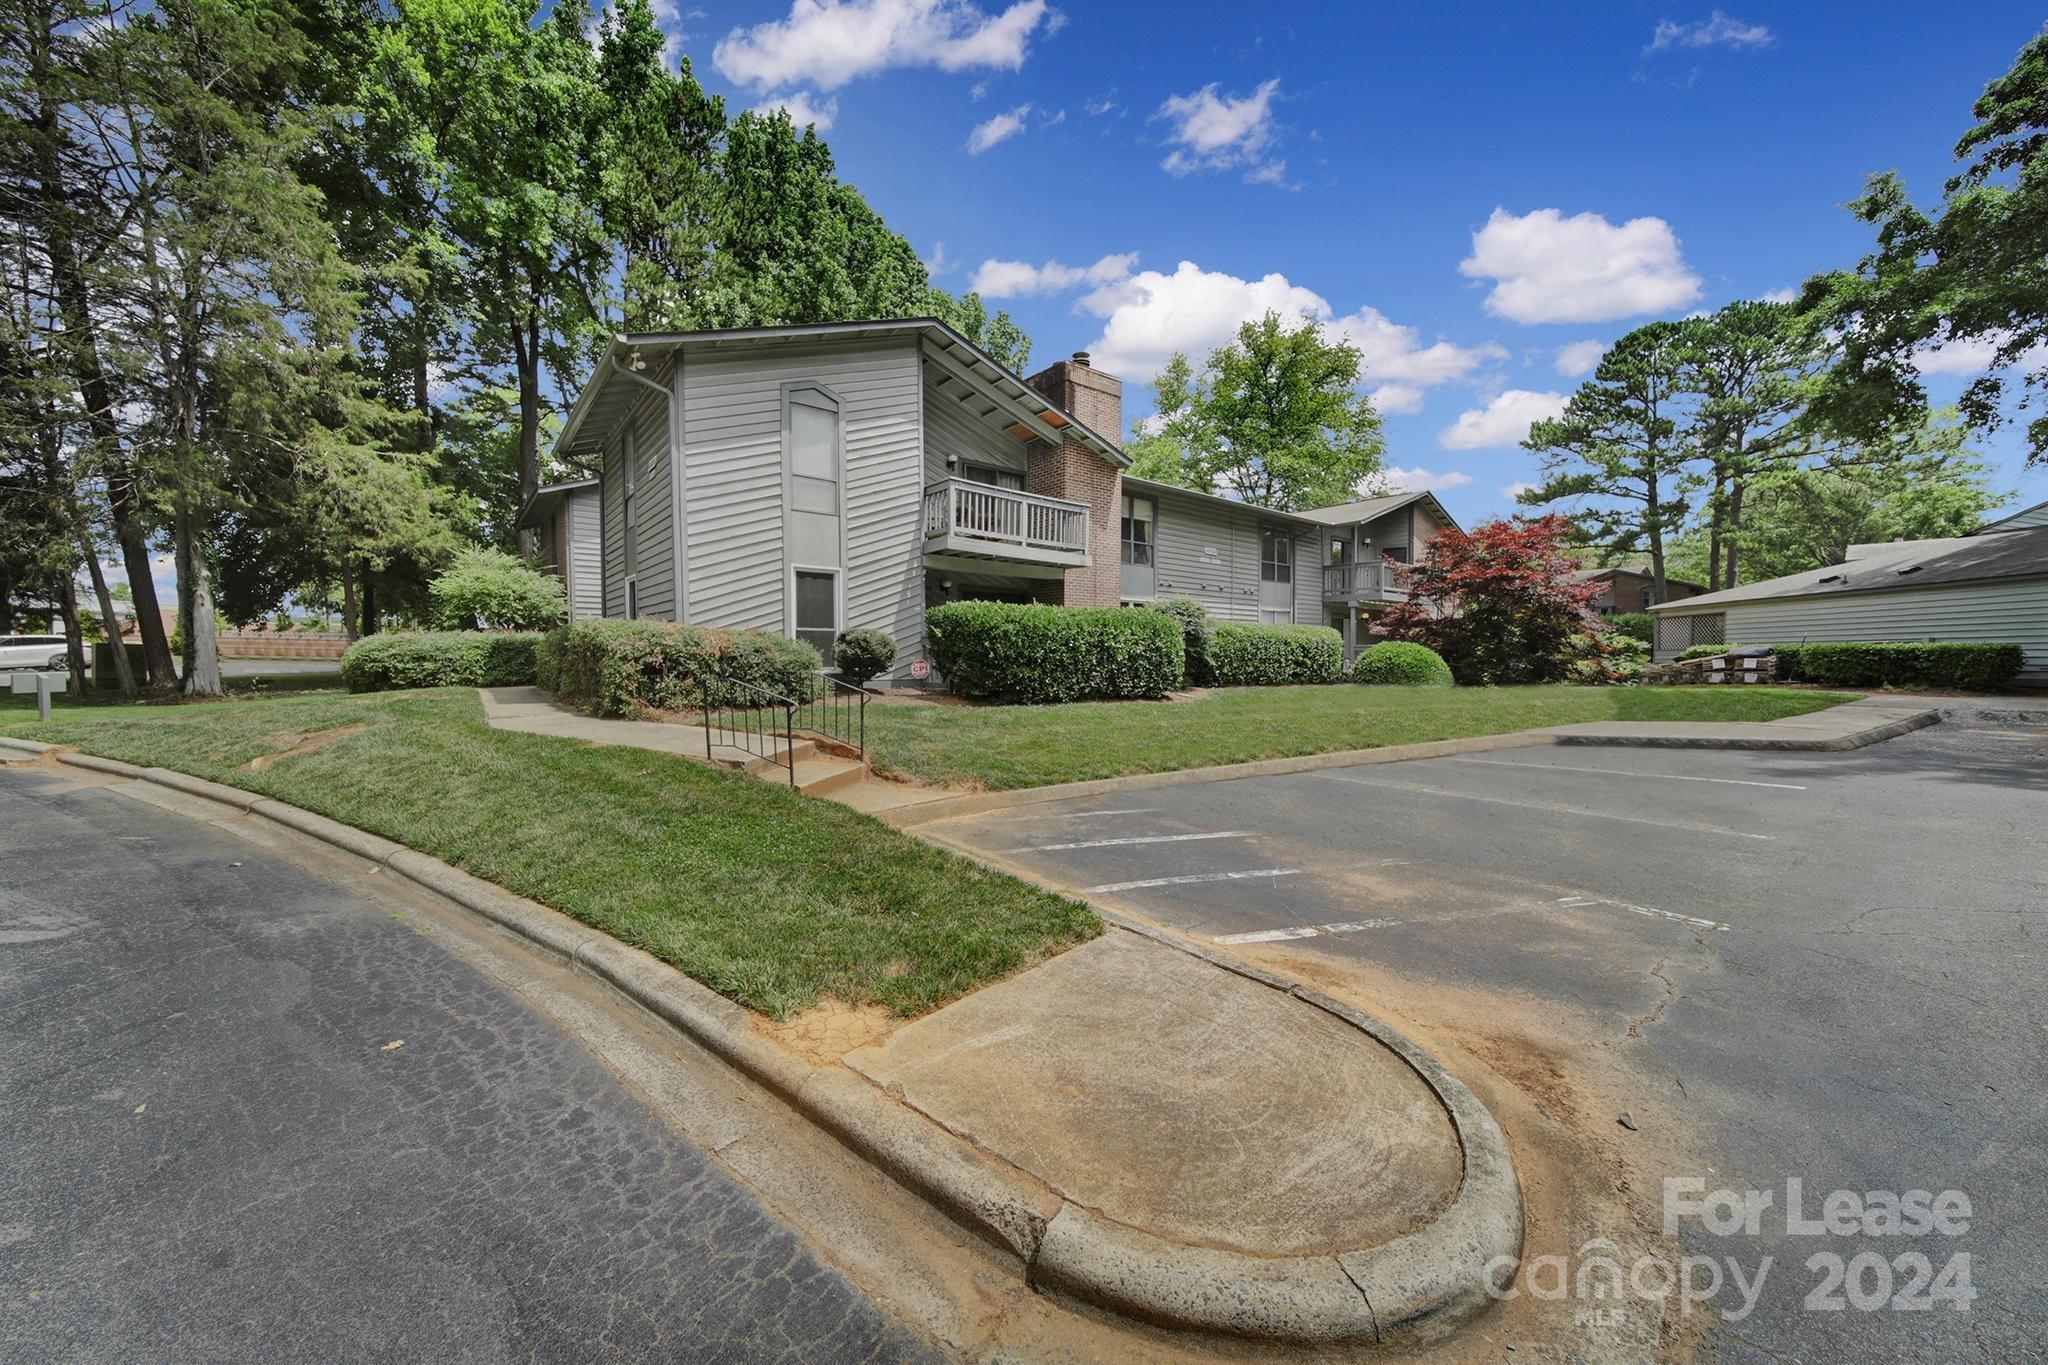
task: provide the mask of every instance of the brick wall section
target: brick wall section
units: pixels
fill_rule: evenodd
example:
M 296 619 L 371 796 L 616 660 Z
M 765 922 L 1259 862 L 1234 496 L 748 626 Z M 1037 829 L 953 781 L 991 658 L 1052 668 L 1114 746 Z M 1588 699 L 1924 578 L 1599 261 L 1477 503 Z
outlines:
M 1043 580 L 1034 586 L 1039 600 L 1070 606 L 1117 605 L 1121 596 L 1121 469 L 1092 451 L 1071 435 L 1055 445 L 1038 440 L 1027 448 L 1026 491 L 1086 503 L 1091 509 L 1091 567 L 1068 570 L 1062 581 Z M 1083 352 L 1071 360 L 1056 363 L 1025 381 L 1108 441 L 1121 440 L 1121 380 L 1093 369 Z

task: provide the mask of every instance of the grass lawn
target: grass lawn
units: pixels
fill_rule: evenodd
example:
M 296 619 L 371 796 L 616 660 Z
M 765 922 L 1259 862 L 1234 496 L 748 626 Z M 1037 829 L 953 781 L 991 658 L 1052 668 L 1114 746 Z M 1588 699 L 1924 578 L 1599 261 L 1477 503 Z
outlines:
M 870 706 L 866 717 L 870 756 L 885 770 L 922 781 L 1002 789 L 1497 733 L 1550 725 L 1604 720 L 1765 721 L 1811 712 L 1853 699 L 1852 695 L 1778 689 L 1689 687 L 1601 688 L 1546 686 L 1457 689 L 1369 687 L 1346 683 L 1329 686 L 1221 689 L 1200 700 L 1176 703 L 1078 703 L 1049 706 Z
M 782 786 L 649 752 L 491 730 L 473 689 L 459 688 L 352 696 L 336 691 L 306 691 L 201 704 L 110 704 L 59 699 L 52 723 L 37 723 L 32 698 L 0 697 L 0 733 L 62 744 L 132 763 L 162 766 L 270 795 L 402 842 L 560 910 L 656 955 L 730 998 L 781 1017 L 827 996 L 915 1015 L 1100 932 L 1089 909 L 911 839 L 835 804 L 798 797 Z M 241 765 L 342 725 L 364 728 L 257 772 Z

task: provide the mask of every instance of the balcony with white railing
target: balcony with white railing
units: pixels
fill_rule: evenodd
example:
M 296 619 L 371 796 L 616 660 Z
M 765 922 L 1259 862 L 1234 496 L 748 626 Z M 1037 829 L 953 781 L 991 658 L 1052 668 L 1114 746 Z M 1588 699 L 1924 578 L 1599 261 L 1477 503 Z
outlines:
M 923 539 L 925 551 L 975 557 L 1074 567 L 1089 566 L 1090 509 L 1086 504 L 1012 490 L 962 479 L 951 479 L 926 487 L 923 504 Z
M 1405 599 L 1408 595 L 1403 572 L 1406 566 L 1381 556 L 1352 563 L 1325 565 L 1323 572 L 1323 598 L 1328 601 L 1392 601 Z

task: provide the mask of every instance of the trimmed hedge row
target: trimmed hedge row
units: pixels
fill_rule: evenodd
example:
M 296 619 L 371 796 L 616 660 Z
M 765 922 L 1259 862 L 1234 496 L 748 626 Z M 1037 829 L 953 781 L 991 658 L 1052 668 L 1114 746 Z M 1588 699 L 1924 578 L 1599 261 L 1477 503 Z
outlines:
M 1219 686 L 1322 684 L 1340 682 L 1343 671 L 1342 636 L 1328 626 L 1218 623 L 1208 649 L 1210 681 Z
M 1151 603 L 1147 609 L 1171 616 L 1182 629 L 1185 660 L 1183 683 L 1191 686 L 1206 685 L 1211 677 L 1209 654 L 1216 627 L 1201 602 L 1191 598 L 1178 597 Z
M 1065 608 L 1041 604 L 1014 604 L 971 601 L 937 605 L 925 613 L 925 630 L 933 662 L 955 694 L 972 698 L 993 698 L 1026 703 L 1051 703 L 1093 698 L 1156 698 L 1180 686 L 1186 665 L 1182 628 L 1172 617 L 1156 611 L 1130 608 Z
M 2019 644 L 1950 642 L 1824 642 L 1774 648 L 1780 659 L 1780 677 L 1830 686 L 1951 688 L 1961 690 L 1996 690 L 2010 685 L 2025 665 L 2025 652 Z
M 1454 679 L 1447 663 L 1434 651 L 1420 644 L 1402 641 L 1384 641 L 1365 650 L 1354 660 L 1352 681 L 1367 685 L 1391 685 L 1449 687 L 1454 685 Z
M 1926 688 L 1989 691 L 2007 687 L 2025 666 L 2025 649 L 2016 643 L 1927 642 L 1817 642 L 1769 647 L 1778 660 L 1778 679 L 1832 686 Z M 1681 661 L 1728 653 L 1745 647 L 1732 644 L 1692 646 L 1675 657 Z
M 353 692 L 444 686 L 528 686 L 536 681 L 537 649 L 544 637 L 534 632 L 438 631 L 434 632 L 386 632 L 365 637 L 350 645 L 341 658 L 340 670 L 345 686 Z
M 811 645 L 758 631 L 699 628 L 674 622 L 606 619 L 582 621 L 546 634 L 536 654 L 538 684 L 566 701 L 600 716 L 633 716 L 649 710 L 683 710 L 704 701 L 703 685 L 710 683 L 710 700 L 717 705 L 759 699 L 739 682 L 798 701 L 809 700 L 823 661 Z

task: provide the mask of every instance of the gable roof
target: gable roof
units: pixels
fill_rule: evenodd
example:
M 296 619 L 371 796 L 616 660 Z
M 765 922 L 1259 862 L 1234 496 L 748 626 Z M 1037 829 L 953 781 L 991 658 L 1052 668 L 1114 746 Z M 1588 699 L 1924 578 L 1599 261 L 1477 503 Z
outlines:
M 1602 567 L 1577 569 L 1571 575 L 1572 580 L 1582 582 L 1609 578 L 1618 573 L 1626 573 L 1637 577 L 1650 578 L 1654 577 L 1652 569 L 1644 565 L 1621 565 Z M 1704 591 L 1704 585 L 1686 580 L 1681 580 L 1667 575 L 1666 586 L 1673 585 Z
M 1452 527 L 1463 529 L 1432 494 L 1426 491 L 1404 492 L 1315 509 L 1304 509 L 1299 515 L 1327 524 L 1344 525 L 1372 520 L 1413 503 L 1426 501 L 1441 520 Z
M 515 524 L 521 530 L 540 526 L 547 516 L 551 514 L 556 503 L 577 492 L 598 490 L 601 482 L 594 477 L 540 486 L 520 509 Z
M 1095 432 L 946 323 L 934 317 L 615 335 L 577 398 L 552 450 L 557 461 L 581 466 L 600 451 L 611 421 L 636 399 L 647 363 L 642 353 L 716 349 L 810 339 L 918 337 L 927 356 L 955 381 L 974 388 L 1041 438 L 1056 441 L 1069 428 L 1094 452 L 1122 469 L 1131 462 L 1114 440 Z M 628 378 L 623 391 L 610 382 L 616 377 Z M 597 429 L 585 434 L 593 419 Z
M 1971 534 L 1976 535 L 2030 527 L 2048 525 L 2048 501 L 2043 501 L 1981 526 Z
M 1192 499 L 1230 509 L 1252 513 L 1258 516 L 1303 525 L 1321 525 L 1311 520 L 1311 514 L 1304 512 L 1284 512 L 1235 499 L 1191 489 L 1178 485 L 1127 475 L 1122 480 L 1125 490 L 1153 496 L 1163 494 Z
M 1972 536 L 1851 546 L 1847 562 L 1651 607 L 1650 611 L 1682 613 L 1753 601 L 1907 589 L 1964 582 L 2048 576 L 2048 526 L 2019 529 L 1990 536 Z

